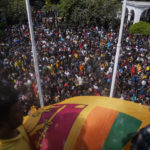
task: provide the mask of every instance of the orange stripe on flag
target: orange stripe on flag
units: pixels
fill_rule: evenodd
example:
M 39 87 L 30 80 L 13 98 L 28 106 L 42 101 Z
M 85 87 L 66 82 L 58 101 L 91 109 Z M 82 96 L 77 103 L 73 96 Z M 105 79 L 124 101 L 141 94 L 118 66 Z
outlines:
M 85 121 L 81 130 L 75 146 L 74 150 L 100 150 L 100 149 L 103 145 L 112 126 L 118 114 L 118 112 L 107 108 L 100 107 L 96 107 L 96 108 L 92 110 Z

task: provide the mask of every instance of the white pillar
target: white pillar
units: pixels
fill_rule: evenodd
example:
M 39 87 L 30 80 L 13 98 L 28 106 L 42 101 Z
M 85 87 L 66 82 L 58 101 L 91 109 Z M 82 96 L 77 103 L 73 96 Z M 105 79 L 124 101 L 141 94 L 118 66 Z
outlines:
M 136 8 L 134 11 L 135 14 L 134 19 L 134 24 L 140 21 L 140 20 L 142 13 L 147 9 L 143 8 L 142 9 L 140 8 Z
M 131 14 L 132 16 L 131 11 L 128 11 L 128 18 L 127 22 L 129 23 L 131 19 Z
M 148 12 L 148 10 L 147 9 L 144 16 L 146 19 Z
M 133 8 L 132 7 L 127 5 L 128 13 L 127 23 L 128 23 L 132 20 L 131 19 Z
M 110 97 L 112 98 L 113 97 L 115 84 L 117 71 L 118 64 L 120 52 L 121 46 L 122 37 L 123 31 L 124 20 L 125 18 L 126 8 L 127 0 L 124 0 L 124 2 L 122 8 L 122 12 L 121 23 L 120 28 L 118 41 L 116 53 L 115 60 L 114 68 L 113 73 L 112 81 L 111 86 Z

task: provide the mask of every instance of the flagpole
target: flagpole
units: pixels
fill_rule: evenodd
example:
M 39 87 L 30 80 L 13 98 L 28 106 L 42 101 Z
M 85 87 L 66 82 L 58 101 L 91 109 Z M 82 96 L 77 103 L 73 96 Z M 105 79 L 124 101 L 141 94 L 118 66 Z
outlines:
M 117 48 L 116 52 L 115 61 L 114 67 L 112 80 L 110 93 L 110 97 L 112 98 L 114 94 L 114 90 L 116 78 L 118 64 L 119 56 L 120 55 L 121 43 L 122 39 L 123 29 L 124 22 L 126 11 L 127 0 L 124 0 L 122 8 L 122 12 L 121 23 L 120 28 L 118 41 Z
M 31 12 L 31 10 L 29 0 L 26 0 L 26 7 L 28 19 L 28 21 L 30 32 L 31 37 L 32 49 L 34 62 L 34 66 L 36 75 L 36 79 L 38 88 L 39 98 L 40 102 L 40 106 L 43 107 L 44 105 L 43 96 L 41 87 L 40 78 L 38 63 L 36 48 L 35 39 L 34 37 L 33 26 Z

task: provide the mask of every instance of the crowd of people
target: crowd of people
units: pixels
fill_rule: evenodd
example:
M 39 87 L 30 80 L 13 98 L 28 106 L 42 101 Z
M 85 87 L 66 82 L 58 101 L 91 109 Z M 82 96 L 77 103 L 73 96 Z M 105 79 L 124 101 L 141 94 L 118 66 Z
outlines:
M 118 39 L 119 29 L 110 28 L 107 30 L 103 27 L 96 26 L 86 27 L 81 26 L 64 28 L 62 22 L 62 18 L 59 17 L 52 12 L 43 12 L 39 10 L 39 11 L 33 13 L 33 20 L 37 54 L 39 65 L 39 69 L 43 94 L 44 102 L 46 105 L 58 102 L 70 97 L 77 96 L 88 96 L 92 95 L 99 96 L 109 96 L 114 63 Z M 26 114 L 32 105 L 39 106 L 36 78 L 34 67 L 33 55 L 31 49 L 30 33 L 27 22 L 9 26 L 5 30 L 6 35 L 4 39 L 0 44 L 0 55 L 1 73 L 6 77 L 13 82 L 16 89 L 23 89 L 20 98 L 26 109 Z M 150 36 L 132 35 L 129 33 L 128 28 L 125 27 L 122 44 L 118 67 L 116 84 L 115 89 L 115 97 L 145 104 L 149 104 L 150 100 Z

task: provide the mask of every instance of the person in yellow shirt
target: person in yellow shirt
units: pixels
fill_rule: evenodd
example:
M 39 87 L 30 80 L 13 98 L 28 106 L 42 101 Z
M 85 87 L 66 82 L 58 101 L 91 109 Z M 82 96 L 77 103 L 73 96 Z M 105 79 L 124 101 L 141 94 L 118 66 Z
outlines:
M 31 150 L 30 143 L 27 135 L 22 124 L 23 116 L 23 112 L 21 106 L 21 105 L 18 100 L 18 93 L 12 88 L 10 86 L 3 83 L 0 83 L 0 150 Z

